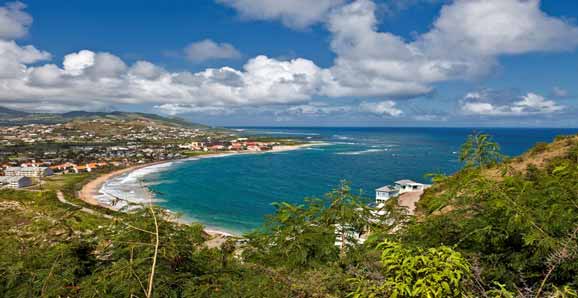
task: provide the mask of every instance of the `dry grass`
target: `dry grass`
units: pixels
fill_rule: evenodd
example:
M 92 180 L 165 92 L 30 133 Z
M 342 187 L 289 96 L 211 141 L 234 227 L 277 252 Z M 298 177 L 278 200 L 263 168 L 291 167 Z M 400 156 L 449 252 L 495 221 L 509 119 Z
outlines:
M 519 174 L 525 173 L 528 167 L 532 165 L 540 169 L 545 168 L 550 160 L 567 155 L 572 147 L 578 143 L 578 135 L 565 138 L 561 138 L 549 144 L 543 144 L 540 146 L 534 148 L 523 154 L 518 157 L 512 159 L 505 163 L 507 167 L 506 175 Z M 503 179 L 503 167 L 496 167 L 484 171 L 483 175 L 488 178 L 500 181 Z

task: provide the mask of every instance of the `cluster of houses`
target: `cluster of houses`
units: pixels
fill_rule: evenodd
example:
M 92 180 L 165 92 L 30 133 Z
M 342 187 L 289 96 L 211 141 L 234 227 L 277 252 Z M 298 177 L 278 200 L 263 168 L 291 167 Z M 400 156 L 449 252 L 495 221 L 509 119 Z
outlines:
M 24 163 L 19 166 L 5 166 L 3 170 L 4 176 L 0 176 L 0 188 L 21 188 L 31 186 L 34 182 L 36 180 L 59 173 L 65 174 L 68 173 L 73 173 L 90 172 L 95 169 L 102 167 L 108 166 L 109 163 L 105 162 L 87 163 L 88 164 L 79 165 L 68 162 L 63 164 L 42 166 L 41 164 L 33 163 Z M 121 164 L 110 164 L 111 165 L 116 166 Z
M 206 152 L 211 151 L 249 151 L 254 152 L 267 151 L 272 149 L 277 143 L 271 142 L 262 142 L 250 141 L 246 138 L 241 137 L 230 141 L 225 141 L 211 142 L 210 140 L 207 142 L 193 142 L 179 145 L 179 149 L 185 149 L 195 151 L 202 151 Z
M 71 122 L 63 124 L 33 124 L 5 127 L 0 127 L 0 146 L 8 146 L 20 144 L 27 144 L 44 143 L 48 141 L 58 143 L 68 142 L 71 143 L 84 143 L 88 141 L 95 143 L 107 143 L 123 141 L 145 140 L 150 141 L 162 141 L 198 137 L 204 134 L 203 130 L 195 128 L 156 125 L 147 120 L 127 120 L 96 119 L 83 122 Z M 106 132 L 115 130 L 123 132 L 110 135 Z
M 70 162 L 66 162 L 66 163 L 55 165 L 50 166 L 49 168 L 58 173 L 75 173 L 90 172 L 98 168 L 105 167 L 110 164 L 106 162 L 100 162 L 90 163 L 79 165 Z M 120 165 L 120 163 L 111 163 L 111 165 Z

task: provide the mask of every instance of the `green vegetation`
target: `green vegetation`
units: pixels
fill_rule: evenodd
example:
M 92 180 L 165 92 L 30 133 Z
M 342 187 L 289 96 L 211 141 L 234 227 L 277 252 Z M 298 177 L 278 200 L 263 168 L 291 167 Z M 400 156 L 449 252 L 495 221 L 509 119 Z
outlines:
M 463 297 L 467 291 L 464 281 L 468 279 L 470 274 L 470 266 L 461 254 L 448 247 L 432 248 L 426 250 L 419 248 L 406 248 L 402 244 L 386 240 L 377 247 L 382 250 L 381 255 L 381 262 L 384 281 L 355 280 L 358 284 L 353 297 Z
M 276 137 L 264 136 L 251 136 L 251 140 L 255 142 L 273 142 L 277 143 L 281 145 L 288 145 L 286 146 L 299 145 L 306 144 L 307 142 L 302 140 L 293 138 L 294 139 L 288 139 Z
M 116 214 L 112 220 L 62 204 L 56 199 L 55 190 L 63 190 L 69 198 L 79 184 L 91 176 L 87 174 L 69 178 L 55 178 L 45 184 L 42 191 L 1 191 L 0 196 L 0 291 L 4 297 L 578 297 L 578 137 L 559 138 L 547 146 L 541 145 L 518 158 L 504 161 L 497 145 L 486 135 L 474 135 L 465 143 L 461 157 L 467 167 L 452 176 L 435 175 L 433 186 L 420 199 L 416 217 L 407 216 L 391 199 L 378 216 L 364 204 L 367 200 L 353 193 L 345 183 L 322 198 L 310 198 L 300 205 L 281 203 L 261 228 L 247 235 L 245 241 L 230 240 L 218 248 L 208 248 L 204 243 L 209 238 L 198 225 L 187 226 L 168 221 L 165 210 L 148 206 L 132 214 Z M 365 244 L 357 244 L 359 234 L 370 234 Z
M 214 156 L 215 152 L 213 151 L 184 151 L 182 154 L 187 157 L 193 157 L 209 155 L 213 154 Z
M 465 162 L 467 167 L 475 167 L 484 168 L 491 165 L 494 165 L 499 162 L 502 157 L 499 145 L 493 141 L 491 135 L 475 133 L 467 138 L 461 149 L 460 156 L 460 161 Z
M 51 124 L 64 123 L 80 119 L 86 120 L 97 119 L 122 120 L 127 121 L 143 120 L 150 121 L 170 126 L 194 128 L 207 128 L 206 126 L 189 122 L 180 118 L 172 117 L 164 117 L 154 114 L 115 111 L 113 112 L 95 112 L 75 111 L 64 113 L 31 113 L 13 110 L 0 107 L 0 125 L 16 125 L 39 124 Z

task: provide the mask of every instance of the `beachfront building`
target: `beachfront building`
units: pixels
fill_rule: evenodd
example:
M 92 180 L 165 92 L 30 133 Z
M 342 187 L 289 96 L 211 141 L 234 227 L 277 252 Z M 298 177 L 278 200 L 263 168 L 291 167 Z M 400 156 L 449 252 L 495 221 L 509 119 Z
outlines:
M 17 176 L 0 176 L 0 188 L 11 188 L 16 189 L 30 186 L 32 185 L 32 181 L 29 177 Z
M 23 176 L 24 177 L 32 177 L 37 178 L 54 175 L 52 169 L 45 167 L 29 166 L 31 167 L 8 167 L 4 170 L 5 176 L 19 177 Z
M 213 151 L 221 151 L 226 149 L 226 147 L 222 145 L 220 145 L 216 144 L 218 145 L 213 145 L 207 148 L 210 150 Z
M 402 194 L 410 192 L 418 192 L 423 191 L 431 185 L 419 183 L 408 179 L 405 179 L 394 182 L 394 186 L 389 186 L 389 185 L 381 187 L 375 190 L 376 194 L 375 199 L 376 205 L 383 203 L 391 198 L 396 197 Z
M 244 149 L 242 143 L 232 143 L 228 148 L 229 150 L 240 151 Z
M 182 144 L 178 145 L 179 148 L 183 149 L 187 149 L 191 150 L 196 151 L 202 150 L 204 147 L 204 143 L 200 142 L 190 142 L 192 143 Z

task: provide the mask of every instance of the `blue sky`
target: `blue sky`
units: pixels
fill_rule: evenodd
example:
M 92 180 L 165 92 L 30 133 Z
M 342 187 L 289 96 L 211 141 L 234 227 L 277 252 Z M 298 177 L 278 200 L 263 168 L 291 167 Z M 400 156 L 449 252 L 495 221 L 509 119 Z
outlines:
M 28 0 L 22 2 L 0 1 L 0 106 L 35 111 L 102 110 L 118 109 L 166 114 L 215 125 L 318 126 L 499 126 L 577 127 L 578 111 L 578 1 L 502 0 L 318 0 L 238 0 L 154 1 L 150 0 L 57 1 Z

